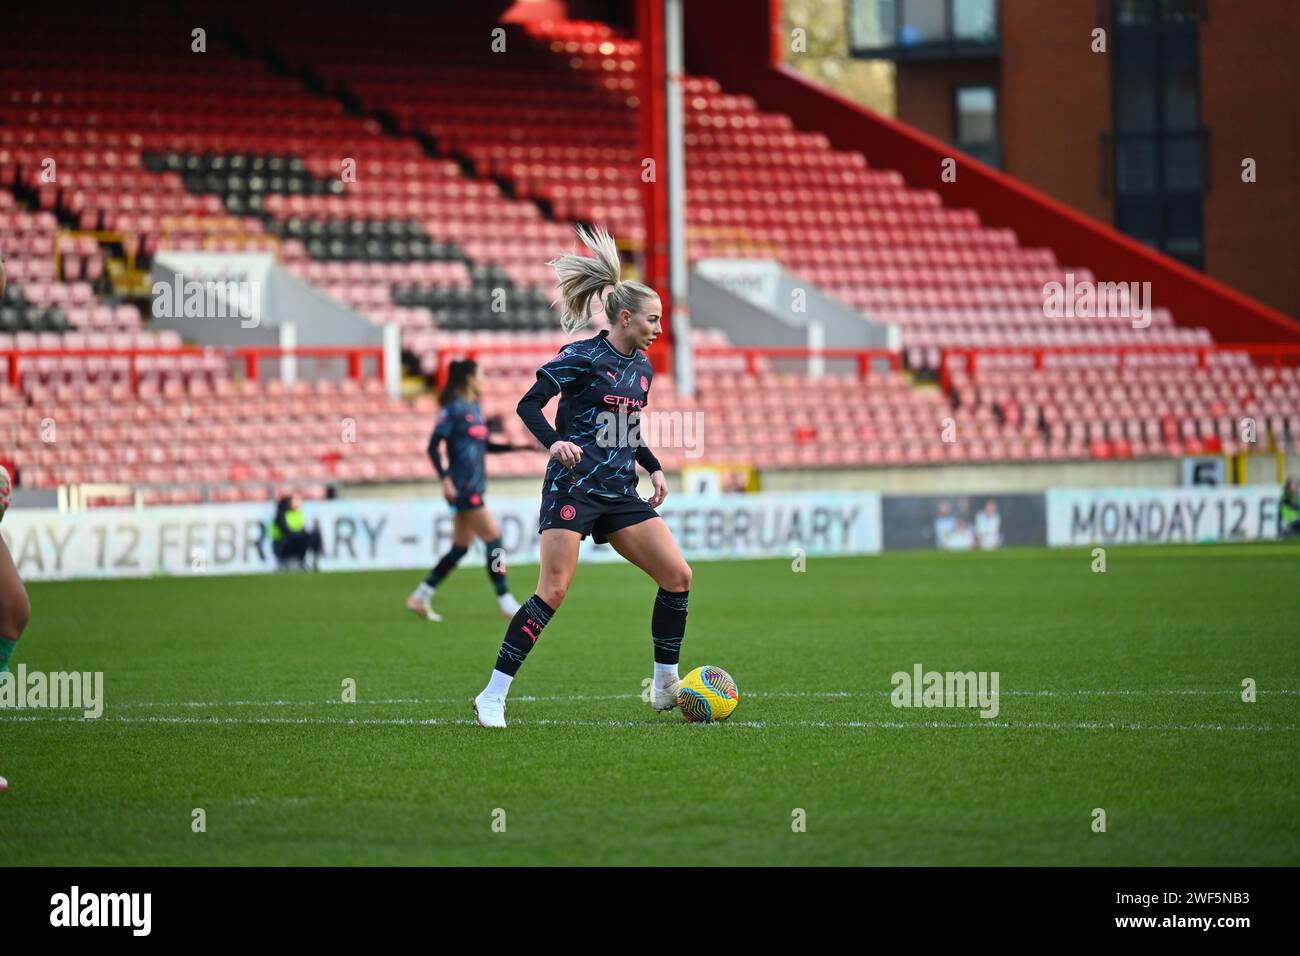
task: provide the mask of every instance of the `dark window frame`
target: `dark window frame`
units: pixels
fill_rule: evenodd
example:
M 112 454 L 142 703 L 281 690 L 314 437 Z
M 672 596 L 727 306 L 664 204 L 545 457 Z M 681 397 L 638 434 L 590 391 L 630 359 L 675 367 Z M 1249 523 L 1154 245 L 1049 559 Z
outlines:
M 1146 26 L 1159 26 L 1167 24 L 1177 24 L 1187 22 L 1183 20 L 1165 20 L 1161 7 L 1162 0 L 1154 0 L 1156 14 L 1153 19 L 1129 24 L 1119 24 L 1116 15 L 1117 0 L 1097 0 L 1097 17 L 1099 24 L 1111 27 L 1120 26 L 1125 29 Z M 1209 0 L 1181 0 L 1192 11 L 1192 18 L 1196 23 L 1207 23 L 1210 17 Z
M 996 58 L 1001 56 L 1001 0 L 993 0 L 994 40 L 988 43 L 957 38 L 953 33 L 953 20 L 954 4 L 961 0 L 945 0 L 944 13 L 945 28 L 943 40 L 903 45 L 899 40 L 898 31 L 905 20 L 904 11 L 909 0 L 897 0 L 899 14 L 892 43 L 878 48 L 859 48 L 854 45 L 851 28 L 847 37 L 850 56 L 856 59 L 883 59 L 901 62 L 918 62 L 955 59 Z M 850 22 L 856 0 L 845 0 L 846 23 Z
M 996 83 L 960 83 L 951 87 L 950 98 L 952 120 L 951 125 L 951 143 L 966 154 L 996 169 L 1000 169 L 1002 164 L 1002 145 L 1000 125 L 1000 92 Z M 992 154 L 989 158 L 979 153 L 970 151 L 967 145 L 960 140 L 960 120 L 961 114 L 959 106 L 960 95 L 963 90 L 989 90 L 993 96 L 993 116 L 992 120 L 993 138 L 991 145 Z
M 1115 18 L 1116 0 L 1099 0 L 1104 4 L 1111 35 L 1111 54 L 1124 37 L 1156 39 L 1156 60 L 1149 75 L 1154 86 L 1154 117 L 1150 130 L 1120 130 L 1116 127 L 1100 135 L 1102 196 L 1113 199 L 1115 224 L 1140 209 L 1154 210 L 1159 220 L 1158 250 L 1198 269 L 1204 269 L 1204 195 L 1211 187 L 1210 163 L 1212 131 L 1203 125 L 1203 108 L 1199 26 L 1209 17 L 1207 0 L 1186 0 L 1194 15 L 1190 18 L 1163 20 L 1160 0 L 1153 0 L 1156 15 L 1152 20 L 1120 24 Z M 1194 125 L 1168 129 L 1164 123 L 1166 106 L 1164 85 L 1168 72 L 1165 67 L 1165 48 L 1160 39 L 1177 34 L 1190 34 L 1194 48 L 1193 60 L 1196 64 L 1196 119 Z M 1155 152 L 1153 189 L 1147 192 L 1127 193 L 1120 192 L 1119 145 L 1150 141 Z M 1185 141 L 1190 138 L 1198 140 L 1200 145 L 1200 181 L 1198 189 L 1171 191 L 1167 183 L 1168 145 L 1173 141 Z M 1200 253 L 1194 256 L 1176 255 L 1167 251 L 1171 238 L 1168 233 L 1168 223 L 1174 211 L 1194 208 L 1201 214 Z M 1119 58 L 1112 55 L 1111 78 L 1111 109 L 1112 125 L 1118 120 L 1120 107 Z

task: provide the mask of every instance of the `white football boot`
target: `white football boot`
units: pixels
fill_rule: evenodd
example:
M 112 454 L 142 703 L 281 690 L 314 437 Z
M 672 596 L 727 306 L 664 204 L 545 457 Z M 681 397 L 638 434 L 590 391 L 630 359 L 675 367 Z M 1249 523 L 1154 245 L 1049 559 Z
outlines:
M 666 688 L 661 689 L 655 685 L 652 678 L 650 703 L 655 710 L 662 712 L 674 709 L 678 706 L 677 695 L 681 680 L 673 678 L 671 684 Z
M 519 609 L 520 605 L 510 592 L 499 596 L 498 600 L 500 611 L 503 617 L 507 619 L 512 619 Z
M 444 619 L 432 609 L 430 599 L 426 598 L 422 599 L 418 598 L 414 593 L 407 597 L 406 608 L 420 617 L 428 621 L 435 622 L 440 622 Z
M 477 721 L 480 726 L 491 728 L 506 728 L 505 713 L 505 698 L 488 694 L 486 690 L 474 699 L 473 706 Z

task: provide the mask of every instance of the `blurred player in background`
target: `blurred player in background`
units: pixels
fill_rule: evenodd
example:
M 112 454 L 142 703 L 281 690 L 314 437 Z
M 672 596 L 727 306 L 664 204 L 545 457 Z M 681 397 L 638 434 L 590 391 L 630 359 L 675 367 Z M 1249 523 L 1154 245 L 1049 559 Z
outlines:
M 30 618 L 31 608 L 26 591 L 6 544 L 0 538 L 0 673 L 8 671 L 8 662 Z M 11 499 L 12 479 L 7 469 L 0 465 L 0 521 L 2 521 Z M 0 253 L 0 297 L 6 286 L 6 276 L 3 257 Z
M 488 574 L 504 617 L 513 618 L 520 606 L 508 589 L 500 527 L 484 503 L 486 485 L 485 454 L 517 450 L 511 445 L 492 442 L 478 402 L 482 384 L 476 361 L 452 361 L 449 367 L 448 378 L 439 396 L 441 410 L 427 451 L 442 483 L 444 496 L 454 512 L 452 546 L 406 600 L 408 610 L 429 621 L 442 621 L 441 616 L 432 609 L 431 601 L 438 587 L 467 553 L 476 534 L 485 543 Z M 447 444 L 448 463 L 444 465 L 439 445 Z
M 559 280 L 563 328 L 569 333 L 589 324 L 592 304 L 608 286 L 613 289 L 602 301 L 608 329 L 593 337 L 571 343 L 539 370 L 533 386 L 517 406 L 521 418 L 551 455 L 544 481 L 539 527 L 541 565 L 537 590 L 511 620 L 488 684 L 473 703 L 478 722 L 484 727 L 505 727 L 505 699 L 513 677 L 564 598 L 578 562 L 581 540 L 590 533 L 598 544 L 607 542 L 659 584 L 651 621 L 654 669 L 650 704 L 659 711 L 676 706 L 680 649 L 685 628 L 691 573 L 665 522 L 654 511 L 667 494 L 667 483 L 658 460 L 631 432 L 647 400 L 653 371 L 644 351 L 660 333 L 662 304 L 654 290 L 639 282 L 620 280 L 620 264 L 614 240 L 605 231 L 578 229 L 579 235 L 594 257 L 568 254 L 551 261 Z M 637 495 L 637 463 L 650 473 L 655 492 L 648 502 Z M 543 408 L 556 394 L 561 396 L 554 429 L 544 417 Z M 610 415 L 624 416 L 628 427 L 610 427 Z

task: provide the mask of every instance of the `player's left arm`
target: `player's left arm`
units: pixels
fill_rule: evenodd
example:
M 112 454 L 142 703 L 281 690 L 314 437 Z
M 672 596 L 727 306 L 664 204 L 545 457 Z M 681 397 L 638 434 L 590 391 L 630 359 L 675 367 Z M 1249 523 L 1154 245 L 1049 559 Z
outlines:
M 662 473 L 662 466 L 652 451 L 645 445 L 638 445 L 635 454 L 635 458 L 638 464 L 645 469 L 648 474 L 653 475 L 657 473 Z
M 635 458 L 636 462 L 650 475 L 654 490 L 653 494 L 648 503 L 653 508 L 657 508 L 661 504 L 668 494 L 667 482 L 661 464 L 648 445 L 641 443 L 636 447 Z M 646 403 L 648 406 L 649 390 L 647 386 L 646 395 Z
M 665 498 L 668 492 L 667 480 L 661 465 L 651 450 L 646 445 L 641 445 L 637 448 L 635 456 L 637 463 L 649 473 L 654 489 L 654 493 L 648 502 L 652 508 L 657 508 Z

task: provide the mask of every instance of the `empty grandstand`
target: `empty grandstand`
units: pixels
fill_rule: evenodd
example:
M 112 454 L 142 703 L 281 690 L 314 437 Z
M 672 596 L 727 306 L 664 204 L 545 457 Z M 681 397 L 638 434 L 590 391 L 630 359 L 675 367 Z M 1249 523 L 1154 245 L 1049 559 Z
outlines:
M 570 245 L 572 222 L 600 222 L 622 238 L 633 261 L 646 238 L 639 111 L 650 63 L 628 25 L 479 13 L 450 17 L 435 37 L 419 31 L 420 10 L 359 11 L 307 21 L 277 8 L 253 23 L 212 5 L 195 12 L 206 27 L 201 54 L 175 40 L 191 24 L 160 4 L 146 27 L 104 14 L 18 11 L 0 72 L 0 233 L 11 283 L 0 306 L 2 442 L 20 488 L 113 484 L 139 488 L 146 503 L 270 497 L 283 482 L 303 481 L 312 496 L 337 483 L 426 480 L 423 434 L 434 408 L 430 390 L 450 358 L 474 354 L 486 369 L 485 410 L 517 445 L 528 441 L 511 409 L 539 363 L 564 343 L 552 315 L 548 256 Z M 1239 421 L 1257 418 L 1267 448 L 1300 450 L 1294 326 L 1278 318 L 1267 341 L 1217 341 L 1203 311 L 1155 305 L 1144 327 L 1116 315 L 1044 319 L 1046 284 L 1113 280 L 950 199 L 940 184 L 918 185 L 869 150 L 846 149 L 821 130 L 704 74 L 683 80 L 689 259 L 767 259 L 871 321 L 900 329 L 902 346 L 889 363 L 827 350 L 815 371 L 799 353 L 731 339 L 701 314 L 688 341 L 699 373 L 693 395 L 677 394 L 663 355 L 655 408 L 705 413 L 709 433 L 698 462 L 748 460 L 760 470 L 1158 457 L 1240 450 Z M 279 380 L 284 351 L 249 352 L 238 337 L 197 348 L 149 318 L 148 267 L 166 251 L 260 252 L 368 322 L 400 328 L 405 394 L 384 392 L 382 358 L 344 342 L 328 357 L 301 352 L 306 378 Z M 541 452 L 493 456 L 489 467 L 501 478 L 535 474 Z M 16 46 L 17 36 L 60 37 L 54 57 Z M 128 52 L 144 45 L 154 51 L 150 72 L 135 69 Z M 42 421 L 60 429 L 58 442 L 41 439 Z M 680 449 L 665 450 L 671 470 L 686 463 Z M 354 422 L 351 441 L 340 442 L 340 420 Z M 947 421 L 964 440 L 940 440 Z M 491 43 L 499 27 L 507 57 Z

